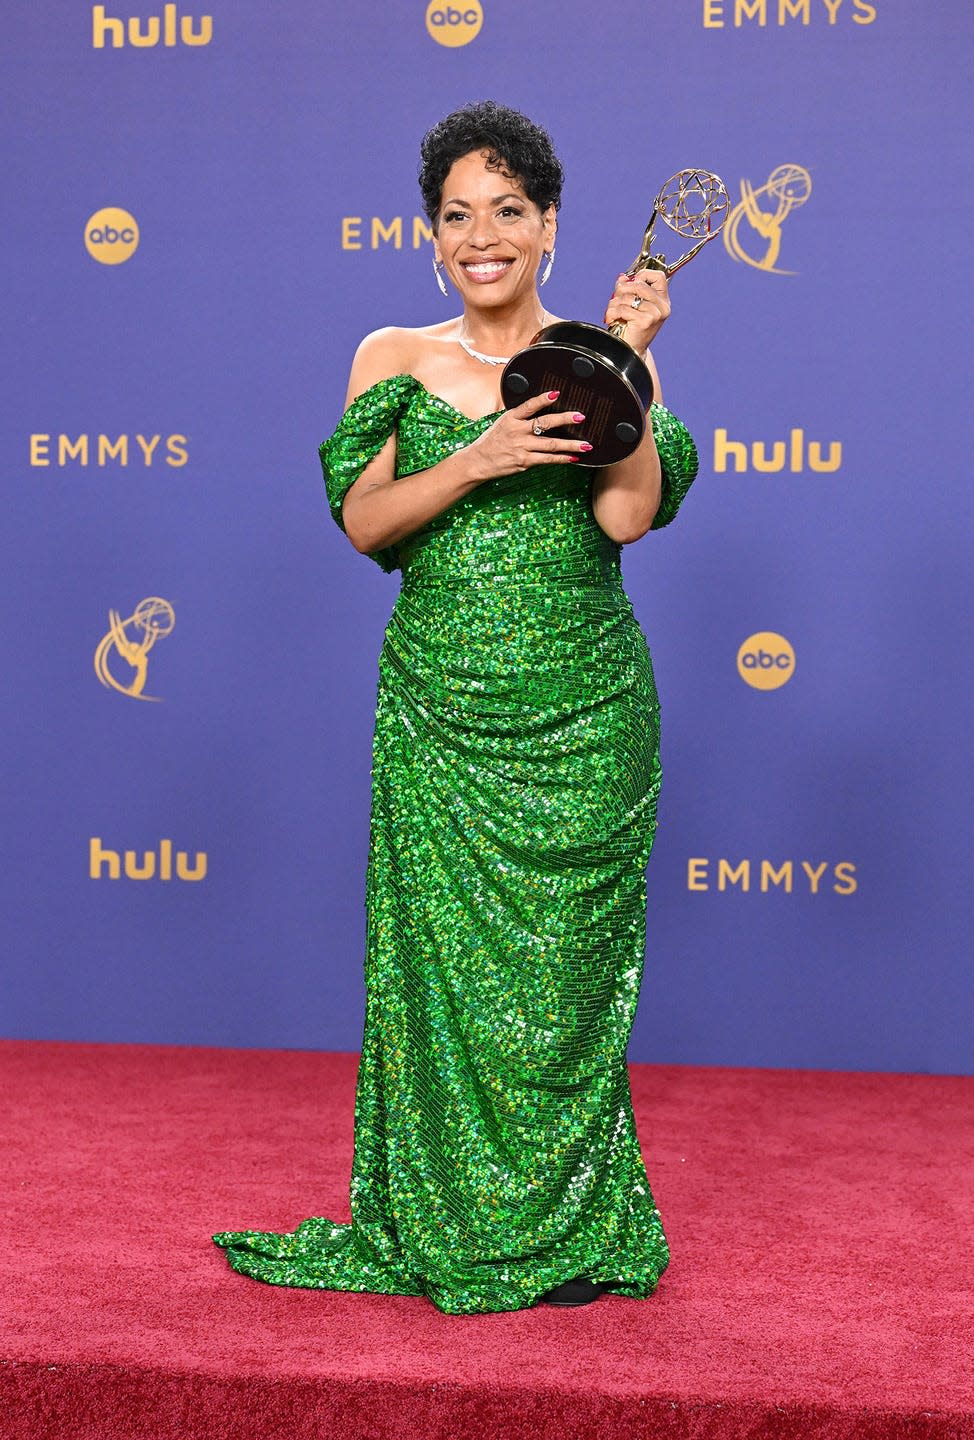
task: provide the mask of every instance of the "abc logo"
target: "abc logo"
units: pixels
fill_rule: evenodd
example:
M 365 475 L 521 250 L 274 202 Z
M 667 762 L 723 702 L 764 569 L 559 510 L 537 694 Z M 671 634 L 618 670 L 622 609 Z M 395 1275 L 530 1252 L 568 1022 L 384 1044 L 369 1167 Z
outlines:
M 431 0 L 426 11 L 426 26 L 429 33 L 439 44 L 452 48 L 468 44 L 479 34 L 483 20 L 481 0 L 457 0 L 457 4 L 444 4 L 439 0 Z
M 737 654 L 737 667 L 742 678 L 752 687 L 761 690 L 773 690 L 781 687 L 792 677 L 795 667 L 795 655 L 793 647 L 785 637 L 774 632 L 756 632 L 744 641 Z
M 95 212 L 88 221 L 85 228 L 85 243 L 89 254 L 98 262 L 109 265 L 116 265 L 128 260 L 136 250 L 139 242 L 139 231 L 137 223 L 130 213 L 120 208 L 108 207 Z

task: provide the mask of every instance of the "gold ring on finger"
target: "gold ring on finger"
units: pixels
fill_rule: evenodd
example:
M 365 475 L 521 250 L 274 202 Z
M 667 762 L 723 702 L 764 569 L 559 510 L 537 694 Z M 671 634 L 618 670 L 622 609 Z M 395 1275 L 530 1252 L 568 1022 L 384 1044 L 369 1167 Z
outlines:
M 534 435 L 539 437 L 545 434 L 545 428 L 538 419 L 533 424 L 533 431 Z
M 631 300 L 631 307 L 638 310 L 643 302 L 644 297 L 640 295 L 637 295 Z

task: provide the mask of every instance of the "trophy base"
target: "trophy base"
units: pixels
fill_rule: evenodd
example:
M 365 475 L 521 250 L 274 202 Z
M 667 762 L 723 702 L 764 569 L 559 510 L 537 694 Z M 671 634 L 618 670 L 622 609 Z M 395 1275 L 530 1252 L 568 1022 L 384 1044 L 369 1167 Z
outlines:
M 628 457 L 637 448 L 645 432 L 646 414 L 653 397 L 653 382 L 647 367 L 633 349 L 603 328 L 583 322 L 560 322 L 542 329 L 529 346 L 509 359 L 502 373 L 500 387 L 505 408 L 511 408 L 531 397 L 553 389 L 561 392 L 548 413 L 575 409 L 587 417 L 581 424 L 556 427 L 548 433 L 559 438 L 585 438 L 594 448 L 583 457 L 586 466 L 610 465 Z

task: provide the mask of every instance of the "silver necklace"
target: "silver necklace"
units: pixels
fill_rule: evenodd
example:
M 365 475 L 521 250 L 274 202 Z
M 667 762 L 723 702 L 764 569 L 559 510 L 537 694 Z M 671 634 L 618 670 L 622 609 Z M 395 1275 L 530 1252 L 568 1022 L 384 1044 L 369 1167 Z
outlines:
M 500 357 L 488 355 L 478 351 L 471 346 L 461 334 L 457 338 L 458 343 L 468 355 L 482 363 L 495 366 L 507 364 L 512 357 Z M 542 319 L 539 328 L 543 328 L 546 322 L 551 319 L 547 311 L 543 310 Z

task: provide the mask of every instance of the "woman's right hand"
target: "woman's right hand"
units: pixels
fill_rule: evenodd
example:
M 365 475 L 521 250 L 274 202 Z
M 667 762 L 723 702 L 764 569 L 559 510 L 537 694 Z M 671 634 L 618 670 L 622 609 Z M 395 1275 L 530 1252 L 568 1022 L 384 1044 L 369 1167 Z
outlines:
M 499 476 L 519 473 L 537 465 L 576 462 L 594 447 L 583 439 L 562 439 L 548 437 L 544 431 L 584 422 L 585 416 L 578 412 L 553 412 L 538 418 L 561 393 L 554 390 L 534 397 L 504 412 L 479 438 L 463 451 L 465 457 L 476 464 L 475 475 L 478 483 Z M 536 423 L 544 429 L 541 435 L 536 434 L 534 428 Z

